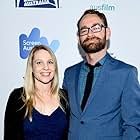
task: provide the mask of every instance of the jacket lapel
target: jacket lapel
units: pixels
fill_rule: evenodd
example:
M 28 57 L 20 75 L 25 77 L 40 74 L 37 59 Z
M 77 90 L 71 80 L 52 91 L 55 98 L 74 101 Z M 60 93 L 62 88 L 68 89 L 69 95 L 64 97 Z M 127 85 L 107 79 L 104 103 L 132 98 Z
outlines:
M 91 93 L 91 95 L 90 95 L 86 105 L 83 111 L 83 115 L 86 111 L 87 108 L 88 110 L 88 106 L 89 108 L 91 102 L 94 101 L 94 97 L 97 96 L 95 95 L 101 93 L 103 89 L 102 87 L 104 87 L 104 85 L 107 79 L 108 79 L 109 73 L 109 72 L 112 68 L 112 63 L 114 63 L 114 59 L 108 54 L 107 53 L 107 57 L 105 62 L 98 76 L 95 84 Z
M 75 72 L 73 71 L 74 78 L 73 87 L 71 88 L 76 89 L 74 91 L 73 98 L 71 99 L 73 103 L 73 105 L 77 105 L 74 107 L 76 112 L 77 110 L 79 115 L 80 115 L 82 111 L 81 110 L 79 98 L 79 86 L 78 81 L 79 83 L 79 77 L 81 66 L 83 62 L 82 60 L 82 62 L 78 64 L 76 70 L 75 68 Z

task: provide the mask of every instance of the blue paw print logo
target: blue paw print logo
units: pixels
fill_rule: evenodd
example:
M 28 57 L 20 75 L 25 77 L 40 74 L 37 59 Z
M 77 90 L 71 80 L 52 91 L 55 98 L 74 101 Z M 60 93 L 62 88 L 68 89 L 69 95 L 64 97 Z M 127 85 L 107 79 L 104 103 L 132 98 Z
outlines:
M 47 46 L 51 48 L 53 52 L 57 52 L 56 51 L 58 48 L 60 44 L 58 40 L 53 40 L 49 45 L 47 38 L 45 37 L 40 37 L 40 30 L 37 28 L 33 28 L 29 36 L 29 38 L 27 35 L 23 34 L 22 33 L 19 37 L 19 42 L 20 56 L 22 59 L 26 59 L 27 58 L 30 51 L 35 45 L 39 45 L 42 44 Z

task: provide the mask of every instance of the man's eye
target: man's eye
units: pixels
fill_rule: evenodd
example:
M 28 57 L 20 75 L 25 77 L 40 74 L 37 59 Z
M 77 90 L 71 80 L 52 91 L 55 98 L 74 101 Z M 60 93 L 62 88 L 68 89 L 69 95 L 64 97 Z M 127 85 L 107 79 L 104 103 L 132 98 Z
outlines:
M 87 30 L 89 29 L 84 29 L 79 32 L 83 33 L 87 32 Z
M 92 30 L 100 30 L 101 28 L 101 27 L 97 25 L 93 27 Z

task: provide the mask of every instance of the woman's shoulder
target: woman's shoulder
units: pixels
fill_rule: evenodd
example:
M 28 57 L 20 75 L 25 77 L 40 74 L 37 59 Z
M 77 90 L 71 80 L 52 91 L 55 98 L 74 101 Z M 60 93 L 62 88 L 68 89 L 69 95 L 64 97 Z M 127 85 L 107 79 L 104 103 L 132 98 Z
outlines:
M 11 118 L 11 120 L 16 120 L 14 119 L 20 120 L 24 118 L 25 110 L 24 103 L 22 99 L 23 88 L 21 87 L 22 88 L 17 88 L 13 89 L 11 93 L 10 94 L 9 98 L 7 102 L 5 113 L 5 119 L 7 122 L 10 116 Z M 18 126 L 18 123 L 17 124 Z
M 60 103 L 61 101 L 67 103 L 68 103 L 68 96 L 66 90 L 62 89 L 59 90 L 60 98 Z
M 12 98 L 16 98 L 14 99 L 19 98 L 22 96 L 23 92 L 23 87 L 19 87 L 21 88 L 17 88 L 13 89 L 11 93 L 10 92 L 10 97 Z
M 15 104 L 22 103 L 23 87 L 19 87 L 21 88 L 17 88 L 13 89 L 9 96 L 8 102 L 12 104 Z
M 61 89 L 59 90 L 60 98 L 60 102 L 62 106 L 63 107 L 65 112 L 68 113 L 69 111 L 69 105 L 67 92 L 63 89 Z

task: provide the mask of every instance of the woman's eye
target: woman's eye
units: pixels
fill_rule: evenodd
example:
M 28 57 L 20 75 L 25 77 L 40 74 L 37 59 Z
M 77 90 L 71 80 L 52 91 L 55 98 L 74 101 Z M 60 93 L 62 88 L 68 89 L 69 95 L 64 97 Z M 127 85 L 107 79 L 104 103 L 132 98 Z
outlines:
M 36 64 L 40 64 L 43 63 L 39 61 L 37 62 L 36 63 Z
M 51 61 L 48 61 L 49 64 L 53 64 L 55 62 Z

